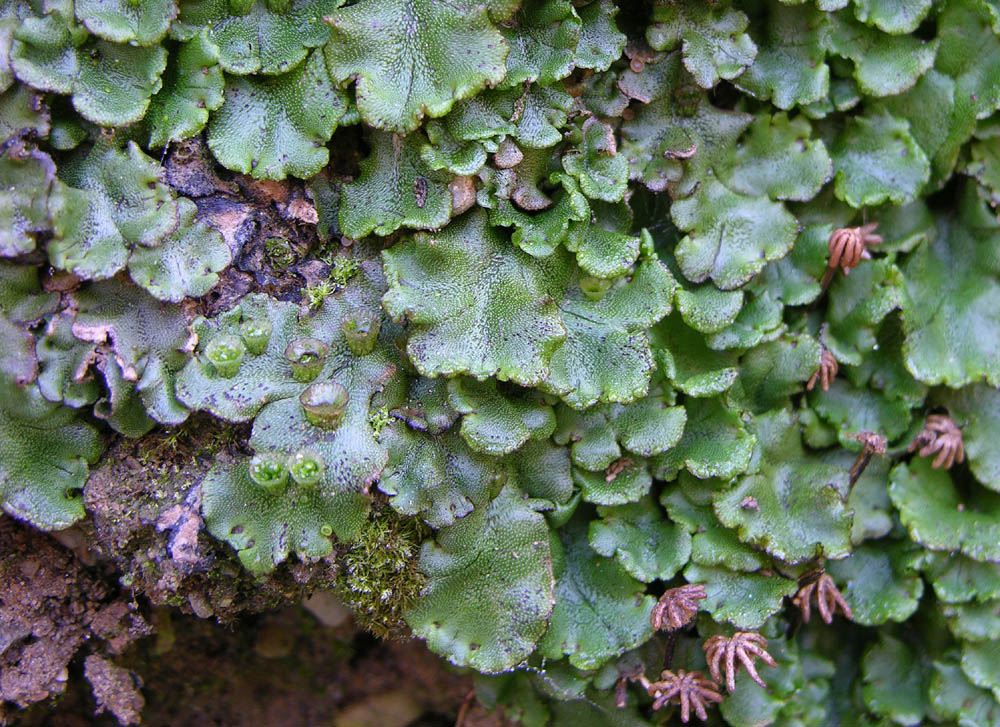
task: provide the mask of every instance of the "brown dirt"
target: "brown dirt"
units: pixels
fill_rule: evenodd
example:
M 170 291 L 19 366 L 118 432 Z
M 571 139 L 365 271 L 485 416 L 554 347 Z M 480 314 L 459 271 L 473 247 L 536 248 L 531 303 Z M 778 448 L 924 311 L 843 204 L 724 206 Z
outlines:
M 114 715 L 121 725 L 138 725 L 141 721 L 141 714 L 145 701 L 140 692 L 141 682 L 131 671 L 115 665 L 106 659 L 95 654 L 86 657 L 84 664 L 85 677 L 92 687 L 94 697 L 97 703 L 97 714 L 107 711 Z
M 381 642 L 343 619 L 328 593 L 310 603 L 329 626 L 300 605 L 244 617 L 227 625 L 187 615 L 168 607 L 152 608 L 145 598 L 129 599 L 100 569 L 83 565 L 75 553 L 49 536 L 0 515 L 0 696 L 0 726 L 15 727 L 139 724 L 156 727 L 212 725 L 216 727 L 305 727 L 315 725 L 348 727 L 451 727 L 472 687 L 472 675 L 451 668 L 417 640 Z M 501 727 L 499 719 L 476 708 L 467 715 L 466 726 Z
M 347 624 L 336 628 L 324 627 L 303 608 L 290 607 L 276 613 L 244 619 L 235 630 L 189 616 L 158 611 L 156 637 L 132 647 L 118 665 L 88 657 L 84 667 L 92 688 L 76 675 L 80 668 L 71 666 L 67 692 L 59 702 L 8 715 L 8 727 L 74 726 L 113 727 L 116 714 L 127 725 L 140 708 L 143 727 L 209 726 L 218 727 L 304 727 L 451 727 L 472 687 L 472 678 L 449 667 L 417 641 L 381 642 Z M 499 719 L 475 707 L 466 718 L 465 727 L 503 727 Z
M 380 642 L 349 627 L 325 628 L 301 608 L 291 608 L 244 622 L 236 634 L 205 622 L 178 621 L 176 642 L 171 652 L 151 661 L 144 671 L 148 704 L 143 724 L 147 727 L 172 727 L 179 724 L 237 727 L 304 727 L 308 725 L 329 725 L 339 727 L 401 727 L 405 725 L 452 726 L 460 706 L 471 687 L 471 676 L 455 674 L 441 659 L 429 653 L 420 641 Z
M 24 713 L 13 707 L 0 723 L 25 727 L 132 724 L 161 726 L 188 725 L 301 727 L 318 724 L 340 727 L 450 727 L 471 687 L 471 676 L 456 674 L 419 641 L 381 642 L 356 628 L 330 593 L 338 571 L 334 558 L 314 564 L 285 563 L 266 580 L 253 580 L 241 566 L 230 548 L 206 535 L 199 513 L 200 480 L 215 458 L 237 455 L 248 432 L 195 415 L 184 426 L 137 440 L 115 439 L 85 486 L 84 498 L 90 519 L 54 538 L 4 518 L 2 533 L 17 533 L 18 542 L 0 540 L 8 579 L 32 575 L 36 582 L 16 588 L 3 582 L 6 620 L 13 624 L 15 613 L 34 613 L 41 602 L 60 606 L 36 631 L 52 634 L 42 649 L 23 638 L 4 653 L 3 680 L 20 706 L 41 702 Z M 0 621 L 0 634 L 23 634 L 30 625 L 10 628 Z M 309 606 L 327 625 L 298 604 L 315 592 Z M 133 644 L 135 637 L 155 630 L 155 637 Z
M 80 651 L 119 654 L 131 641 L 151 633 L 151 629 L 132 601 L 126 600 L 100 576 L 81 564 L 71 551 L 63 547 L 49 536 L 2 515 L 0 519 L 0 620 L 0 724 L 5 724 L 13 710 L 63 694 L 70 678 L 69 664 Z

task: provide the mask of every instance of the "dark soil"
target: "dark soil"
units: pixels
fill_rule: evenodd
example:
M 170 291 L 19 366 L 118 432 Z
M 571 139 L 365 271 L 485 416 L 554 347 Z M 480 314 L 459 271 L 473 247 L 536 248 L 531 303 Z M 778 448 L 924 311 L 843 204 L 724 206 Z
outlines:
M 347 612 L 327 594 L 310 602 L 311 611 L 301 605 L 244 617 L 225 626 L 168 607 L 152 608 L 146 598 L 129 599 L 97 569 L 83 565 L 73 552 L 46 535 L 0 515 L 0 679 L 0 693 L 7 702 L 0 707 L 0 725 L 7 727 L 82 727 L 140 723 L 148 727 L 305 727 L 315 725 L 342 727 L 450 727 L 472 689 L 472 675 L 454 670 L 417 640 L 381 641 L 353 626 Z M 474 707 L 464 724 L 480 727 L 500 727 L 500 720 Z
M 68 549 L 49 536 L 2 516 L 0 520 L 0 678 L 0 724 L 6 724 L 17 709 L 64 694 L 71 679 L 71 665 L 81 657 L 98 654 L 110 657 L 121 655 L 134 640 L 152 634 L 152 629 L 136 604 L 85 565 Z

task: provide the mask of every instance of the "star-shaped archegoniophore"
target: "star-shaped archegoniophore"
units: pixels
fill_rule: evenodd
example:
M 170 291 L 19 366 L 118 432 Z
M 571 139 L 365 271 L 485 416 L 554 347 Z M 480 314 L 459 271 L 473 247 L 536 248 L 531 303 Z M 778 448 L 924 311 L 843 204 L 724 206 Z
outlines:
M 846 275 L 864 259 L 872 259 L 867 246 L 881 243 L 883 239 L 880 235 L 873 234 L 879 223 L 875 222 L 859 227 L 836 229 L 831 235 L 829 242 L 829 250 L 830 254 L 828 265 L 831 271 L 838 267 Z
M 837 361 L 832 352 L 828 348 L 822 348 L 820 366 L 807 382 L 806 390 L 811 392 L 818 380 L 824 392 L 828 391 L 831 383 L 838 373 L 839 366 Z
M 821 617 L 826 624 L 831 624 L 836 608 L 839 607 L 846 618 L 851 619 L 853 615 L 850 608 L 837 588 L 832 578 L 827 573 L 822 573 L 816 578 L 811 580 L 802 586 L 793 599 L 793 604 L 800 608 L 804 622 L 809 624 L 811 613 L 811 605 L 814 594 Z
M 873 233 L 879 223 L 875 222 L 864 225 L 860 227 L 840 228 L 834 230 L 829 239 L 828 247 L 829 251 L 828 267 L 822 279 L 821 284 L 822 289 L 826 291 L 832 280 L 838 266 L 846 277 L 863 260 L 872 259 L 868 247 L 882 242 L 884 238 Z
M 665 591 L 651 612 L 650 621 L 654 629 L 659 630 L 675 631 L 689 624 L 699 609 L 699 601 L 707 597 L 704 585 L 698 584 L 686 584 L 686 585 Z
M 659 680 L 650 684 L 646 690 L 654 698 L 653 705 L 654 710 L 658 710 L 668 703 L 679 704 L 681 708 L 681 721 L 685 723 L 689 721 L 692 708 L 702 721 L 707 721 L 706 703 L 717 703 L 723 700 L 716 682 L 706 677 L 699 671 L 686 671 L 679 668 L 676 673 L 669 670 L 662 671 Z
M 919 449 L 918 454 L 922 457 L 928 457 L 936 453 L 937 455 L 931 464 L 934 469 L 950 469 L 955 462 L 963 462 L 965 457 L 963 440 L 961 431 L 949 416 L 941 414 L 932 414 L 927 417 L 924 427 L 907 448 L 910 453 Z
M 735 691 L 735 677 L 740 664 L 735 663 L 737 658 L 753 680 L 762 687 L 767 687 L 757 672 L 754 663 L 754 658 L 758 657 L 772 668 L 777 665 L 773 658 L 766 652 L 767 640 L 757 632 L 744 632 L 740 631 L 731 636 L 715 635 L 708 639 L 703 646 L 711 674 L 714 679 L 721 681 L 722 666 L 726 675 L 726 685 L 729 692 Z

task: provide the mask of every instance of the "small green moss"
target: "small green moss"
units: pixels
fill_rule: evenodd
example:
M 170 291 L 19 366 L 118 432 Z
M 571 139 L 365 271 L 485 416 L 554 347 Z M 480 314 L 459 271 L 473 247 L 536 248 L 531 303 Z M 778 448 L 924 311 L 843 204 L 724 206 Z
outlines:
M 279 270 L 283 270 L 295 263 L 297 256 L 295 251 L 289 241 L 282 237 L 275 236 L 265 240 L 265 250 L 268 258 L 275 269 Z
M 338 255 L 332 264 L 329 280 L 337 287 L 343 287 L 352 278 L 356 275 L 359 269 L 359 263 L 356 258 Z
M 308 301 L 311 308 L 318 309 L 326 298 L 336 292 L 337 288 L 330 280 L 326 280 L 316 285 L 305 288 L 304 293 Z
M 331 264 L 331 268 L 328 278 L 313 286 L 307 287 L 304 291 L 306 298 L 313 309 L 319 308 L 325 299 L 345 286 L 357 273 L 359 269 L 359 263 L 357 259 L 343 255 L 336 255 L 332 261 L 327 258 L 323 258 Z
M 376 411 L 371 413 L 369 417 L 369 421 L 376 438 L 380 437 L 381 432 L 391 421 L 391 417 L 389 413 L 388 408 L 383 406 Z
M 403 517 L 387 506 L 373 510 L 358 540 L 349 547 L 342 559 L 343 567 L 337 582 L 337 595 L 353 610 L 358 624 L 380 638 L 399 637 L 405 633 L 404 615 L 413 605 L 424 586 L 424 578 L 417 568 L 419 545 L 430 533 L 418 519 Z

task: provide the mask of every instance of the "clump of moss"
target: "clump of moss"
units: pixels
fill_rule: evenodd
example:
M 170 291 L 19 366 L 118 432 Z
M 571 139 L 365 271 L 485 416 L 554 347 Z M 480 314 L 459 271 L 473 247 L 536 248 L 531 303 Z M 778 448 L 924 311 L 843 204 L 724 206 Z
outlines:
M 373 509 L 359 539 L 350 545 L 342 559 L 343 566 L 337 581 L 337 595 L 352 609 L 358 624 L 380 638 L 400 638 L 407 630 L 403 616 L 412 606 L 426 583 L 417 567 L 419 546 L 430 531 L 418 520 L 400 515 L 387 506 Z
M 382 431 L 392 420 L 388 408 L 383 406 L 370 414 L 369 421 L 374 432 L 376 439 L 378 439 Z
M 341 290 L 357 273 L 360 266 L 357 259 L 339 254 L 331 264 L 331 268 L 328 278 L 315 285 L 305 288 L 304 293 L 311 308 L 318 309 L 326 298 Z
M 332 283 L 339 288 L 345 286 L 349 280 L 356 275 L 360 267 L 359 261 L 356 258 L 340 255 L 333 262 L 329 278 Z

